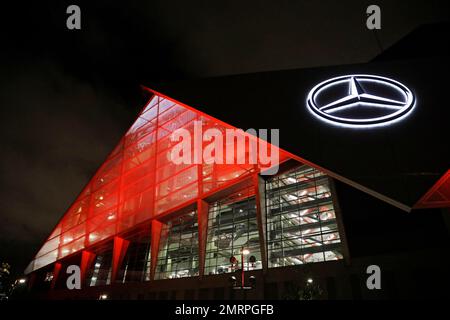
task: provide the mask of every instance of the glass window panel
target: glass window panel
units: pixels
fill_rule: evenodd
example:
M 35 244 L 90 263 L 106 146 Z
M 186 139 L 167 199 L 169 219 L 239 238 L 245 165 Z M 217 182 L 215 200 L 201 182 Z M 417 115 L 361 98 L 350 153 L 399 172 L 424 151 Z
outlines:
M 307 166 L 301 166 L 289 172 L 271 178 L 266 184 L 266 199 L 269 267 L 277 267 L 330 260 L 341 259 L 341 246 L 329 184 L 327 176 L 315 169 Z
M 242 190 L 215 202 L 210 204 L 209 209 L 209 224 L 207 241 L 206 256 L 208 263 L 205 267 L 205 274 L 217 274 L 233 272 L 240 267 L 240 263 L 235 265 L 231 265 L 230 258 L 234 255 L 240 262 L 242 248 L 246 248 L 250 251 L 250 255 L 244 257 L 244 268 L 247 270 L 259 269 L 262 267 L 260 254 L 258 230 L 256 220 L 255 199 L 251 188 Z M 249 256 L 255 256 L 256 262 L 251 264 L 249 261 Z
M 161 279 L 176 278 L 196 276 L 199 274 L 198 269 L 198 238 L 197 215 L 194 211 L 173 219 L 164 225 L 162 232 L 163 236 L 161 240 L 160 249 L 158 255 L 158 261 L 155 275 L 155 279 Z

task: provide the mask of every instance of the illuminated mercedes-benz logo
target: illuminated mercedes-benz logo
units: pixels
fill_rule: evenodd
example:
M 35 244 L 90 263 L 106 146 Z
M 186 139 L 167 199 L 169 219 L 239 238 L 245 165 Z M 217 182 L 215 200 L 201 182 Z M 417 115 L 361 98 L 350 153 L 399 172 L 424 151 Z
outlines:
M 358 127 L 369 127 L 386 125 L 400 120 L 407 116 L 413 110 L 415 103 L 415 97 L 409 88 L 397 81 L 384 77 L 372 75 L 349 75 L 333 78 L 320 83 L 313 88 L 308 95 L 307 102 L 309 109 L 314 115 L 327 122 L 343 126 Z

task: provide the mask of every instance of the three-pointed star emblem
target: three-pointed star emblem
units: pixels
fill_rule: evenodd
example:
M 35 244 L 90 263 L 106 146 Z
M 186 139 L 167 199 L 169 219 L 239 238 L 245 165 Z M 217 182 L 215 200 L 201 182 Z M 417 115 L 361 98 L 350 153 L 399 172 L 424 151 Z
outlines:
M 414 105 L 415 99 L 411 91 L 404 85 L 394 80 L 383 77 L 370 75 L 349 75 L 331 79 L 323 82 L 314 87 L 308 95 L 307 104 L 310 109 L 315 115 L 320 117 L 325 120 L 341 124 L 359 127 L 363 127 L 379 125 L 384 123 L 391 122 L 408 114 Z M 335 86 L 344 91 L 343 94 L 323 104 L 318 101 L 321 96 L 327 94 L 327 91 L 332 91 L 335 96 L 336 92 Z M 365 83 L 383 89 L 379 93 L 375 92 L 367 92 L 364 88 Z M 368 115 L 367 111 L 369 108 L 373 115 Z M 341 115 L 344 110 L 346 115 Z M 377 113 L 372 111 L 379 109 Z
M 404 106 L 405 102 L 386 98 L 379 96 L 366 93 L 358 81 L 355 77 L 351 77 L 349 84 L 349 95 L 345 97 L 321 107 L 320 110 L 325 112 L 330 113 L 339 108 L 346 106 L 354 105 L 356 107 L 358 104 L 363 103 L 373 104 L 375 106 L 386 107 L 396 109 L 400 109 Z

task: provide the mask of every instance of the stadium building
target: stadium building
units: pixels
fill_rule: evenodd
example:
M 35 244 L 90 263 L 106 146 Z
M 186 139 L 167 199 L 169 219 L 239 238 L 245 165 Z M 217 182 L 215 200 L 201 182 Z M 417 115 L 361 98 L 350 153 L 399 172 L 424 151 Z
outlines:
M 31 294 L 39 298 L 68 299 L 298 299 L 307 290 L 314 290 L 318 298 L 362 298 L 435 297 L 444 292 L 448 267 L 450 184 L 448 133 L 448 52 L 437 43 L 428 44 L 430 31 L 436 38 L 437 26 L 427 26 L 417 30 L 372 61 L 365 64 L 258 73 L 144 87 L 148 101 L 136 120 L 54 228 L 26 270 Z M 279 146 L 245 133 L 245 157 L 250 154 L 253 142 L 280 155 L 276 174 L 268 174 L 274 167 L 266 162 L 242 163 L 234 153 L 233 163 L 200 162 L 176 164 L 170 159 L 174 146 L 173 133 L 182 128 L 194 135 L 198 122 L 203 130 L 214 129 L 222 133 L 232 128 L 280 129 Z M 368 290 L 366 268 L 371 265 L 380 266 L 382 273 L 382 290 Z M 80 265 L 82 290 L 67 290 L 66 283 L 69 265 Z M 211 140 L 201 140 L 200 145 L 205 149 Z M 193 144 L 191 152 L 196 154 L 198 145 Z M 241 282 L 242 267 L 246 274 Z

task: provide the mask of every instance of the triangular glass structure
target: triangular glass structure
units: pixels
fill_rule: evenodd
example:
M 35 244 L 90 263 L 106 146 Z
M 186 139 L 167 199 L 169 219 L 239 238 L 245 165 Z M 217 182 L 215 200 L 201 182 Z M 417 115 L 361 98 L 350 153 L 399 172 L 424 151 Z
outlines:
M 195 201 L 200 197 L 216 191 L 250 175 L 269 168 L 261 163 L 243 164 L 222 164 L 212 163 L 176 164 L 170 161 L 169 154 L 176 143 L 170 136 L 177 129 L 184 128 L 193 134 L 197 123 L 201 123 L 202 130 L 214 128 L 222 132 L 233 127 L 201 112 L 155 92 L 152 97 L 128 131 L 104 162 L 59 222 L 32 261 L 25 272 L 29 273 L 121 233 L 142 222 L 165 215 L 176 209 Z M 246 139 L 245 152 L 247 157 L 252 139 L 258 141 L 260 147 L 268 144 L 256 137 L 245 134 Z M 278 149 L 280 162 L 289 158 L 287 153 Z M 202 141 L 203 147 L 210 143 Z M 235 151 L 235 161 L 238 155 Z

